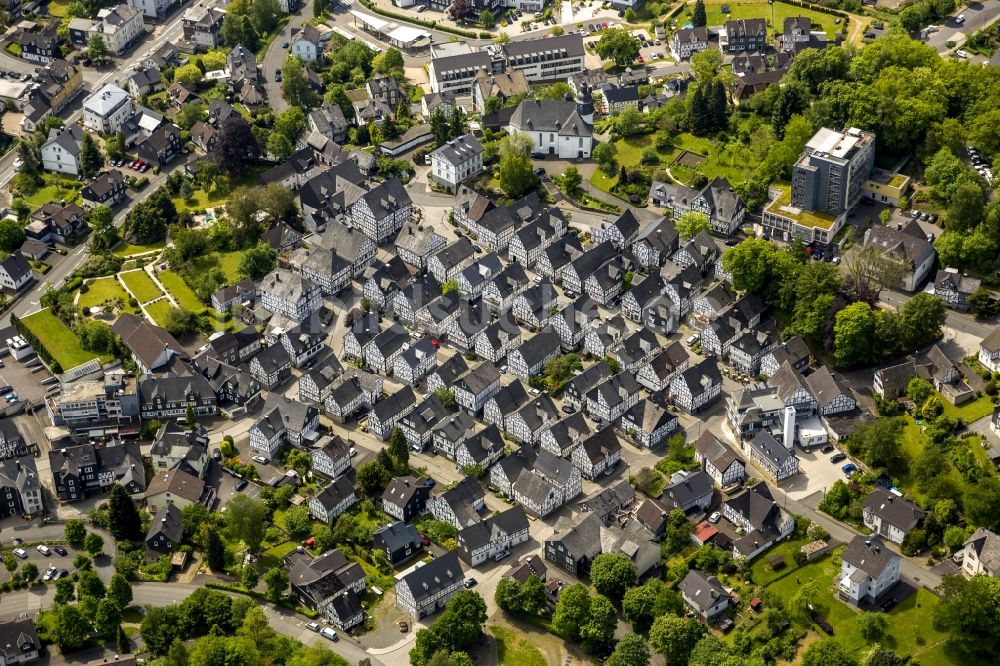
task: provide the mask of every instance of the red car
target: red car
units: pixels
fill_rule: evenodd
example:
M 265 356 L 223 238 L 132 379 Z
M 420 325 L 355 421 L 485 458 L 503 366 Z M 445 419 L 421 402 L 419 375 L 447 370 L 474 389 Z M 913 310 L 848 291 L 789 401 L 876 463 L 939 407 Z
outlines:
M 642 55 L 641 54 L 637 56 L 637 62 L 642 63 L 644 62 L 644 59 Z
M 432 345 L 435 349 L 440 347 L 440 343 L 438 339 L 432 338 L 430 341 Z
M 430 540 L 424 535 L 420 533 L 420 537 L 425 547 L 429 547 L 431 544 Z
M 145 165 L 144 161 L 140 159 L 136 161 L 133 165 L 133 169 L 138 170 L 139 170 Z

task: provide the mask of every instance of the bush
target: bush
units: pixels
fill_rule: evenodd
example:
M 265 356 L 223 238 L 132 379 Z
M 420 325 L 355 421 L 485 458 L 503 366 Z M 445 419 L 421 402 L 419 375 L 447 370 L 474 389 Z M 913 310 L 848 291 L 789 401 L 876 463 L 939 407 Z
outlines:
M 807 561 L 807 557 L 805 553 L 798 549 L 793 555 L 793 559 L 798 566 L 804 565 Z

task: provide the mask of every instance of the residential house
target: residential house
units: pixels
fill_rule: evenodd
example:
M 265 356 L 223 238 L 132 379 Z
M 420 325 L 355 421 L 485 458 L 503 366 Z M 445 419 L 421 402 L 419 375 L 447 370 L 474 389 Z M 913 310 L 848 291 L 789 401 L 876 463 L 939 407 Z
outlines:
M 541 280 L 515 297 L 511 303 L 511 312 L 514 318 L 523 325 L 529 328 L 538 329 L 546 325 L 557 304 L 557 293 L 555 287 L 547 279 L 543 278 Z
M 681 409 L 691 414 L 697 414 L 710 405 L 721 395 L 722 376 L 715 357 L 709 357 L 675 375 L 670 384 L 668 391 L 668 398 Z
M 310 113 L 307 120 L 310 131 L 315 132 L 337 143 L 342 144 L 346 142 L 349 125 L 340 106 L 336 104 L 326 103 L 316 110 Z
M 708 510 L 713 501 L 714 481 L 708 473 L 700 469 L 693 472 L 682 470 L 672 476 L 670 482 L 664 489 L 662 499 L 667 506 L 667 510 L 679 509 L 687 513 L 702 513 Z
M 285 556 L 285 563 L 289 570 L 288 578 L 294 593 L 303 605 L 316 612 L 326 621 L 342 631 L 348 631 L 364 621 L 364 613 L 359 598 L 366 588 L 365 572 L 358 563 L 351 561 L 338 549 L 331 550 L 315 558 L 300 546 Z
M 275 343 L 264 348 L 249 361 L 249 369 L 251 376 L 265 388 L 272 389 L 291 375 L 292 359 L 285 347 L 279 343 Z
M 80 153 L 84 131 L 77 125 L 73 124 L 68 127 L 50 129 L 47 141 L 40 148 L 43 169 L 47 171 L 72 175 L 79 175 L 82 171 L 82 165 L 80 159 Z
M 218 412 L 218 397 L 206 378 L 199 374 L 186 374 L 182 375 L 148 376 L 139 382 L 138 387 L 141 414 L 142 418 L 163 420 L 185 416 L 189 406 L 197 416 L 211 416 Z
M 514 96 L 528 93 L 530 88 L 523 72 L 516 69 L 491 73 L 486 67 L 476 72 L 472 85 L 473 104 L 477 113 L 486 114 L 488 101 L 492 99 L 497 99 L 501 105 L 506 105 L 507 101 Z
M 624 319 L 619 315 L 615 315 L 594 328 L 584 337 L 584 351 L 597 358 L 603 358 L 612 355 L 619 347 L 630 332 Z
M 602 552 L 601 532 L 603 527 L 601 521 L 595 514 L 589 514 L 572 525 L 565 523 L 557 524 L 556 531 L 545 543 L 544 556 L 545 560 L 566 571 L 577 578 L 582 578 L 588 575 L 594 558 Z
M 677 586 L 686 605 L 697 615 L 706 621 L 710 621 L 729 608 L 732 598 L 731 594 L 721 585 L 715 576 L 709 576 L 697 570 L 691 570 Z
M 961 572 L 963 576 L 970 577 L 982 574 L 996 578 L 1000 576 L 1000 536 L 985 528 L 978 528 L 966 541 L 964 545 Z
M 477 414 L 481 412 L 488 401 L 500 391 L 500 372 L 493 363 L 485 362 L 473 370 L 457 378 L 449 387 L 455 396 L 456 404 L 473 414 Z
M 673 431 L 677 429 L 679 424 L 677 416 L 670 412 L 663 406 L 652 400 L 643 399 L 638 401 L 635 405 L 623 413 L 616 427 L 638 445 L 651 449 L 660 446 Z
M 85 129 L 104 134 L 113 134 L 122 128 L 132 115 L 132 99 L 126 91 L 113 84 L 108 84 L 83 100 L 83 125 Z
M 743 530 L 744 534 L 733 543 L 733 556 L 752 559 L 766 550 L 777 541 L 790 535 L 794 529 L 795 519 L 776 504 L 769 489 L 762 481 L 727 499 L 723 506 L 723 515 L 734 527 Z
M 695 459 L 713 479 L 716 485 L 723 488 L 743 482 L 747 476 L 745 463 L 733 449 L 709 430 L 705 430 L 695 443 Z
M 456 465 L 460 470 L 468 464 L 474 464 L 478 462 L 470 453 L 475 447 L 467 448 L 462 462 L 458 463 L 458 455 L 459 451 L 467 441 L 475 437 L 476 422 L 466 412 L 460 412 L 440 420 L 433 429 L 431 436 L 435 453 L 442 455 L 451 460 L 456 461 Z M 490 425 L 489 428 L 496 429 L 496 425 Z
M 372 339 L 370 343 L 365 346 L 363 356 L 366 366 L 374 372 L 384 376 L 389 376 L 394 369 L 396 360 L 409 346 L 411 338 L 407 330 L 397 324 L 381 332 Z
M 208 440 L 207 430 L 201 429 L 186 430 L 172 420 L 159 427 L 150 450 L 151 463 L 155 472 L 178 468 L 204 479 L 209 469 Z
M 445 238 L 436 232 L 434 227 L 413 221 L 410 221 L 403 226 L 395 241 L 395 248 L 397 256 L 402 260 L 419 269 L 425 269 L 430 256 L 445 246 L 447 242 Z
M 277 268 L 262 279 L 259 289 L 261 304 L 265 309 L 275 314 L 284 316 L 297 322 L 303 321 L 322 307 L 322 292 L 320 286 L 287 269 Z
M 473 435 L 471 429 L 466 430 L 464 439 L 454 447 L 456 466 L 459 470 L 467 469 L 471 465 L 477 466 L 485 471 L 490 469 L 505 453 L 507 446 L 497 426 L 491 425 L 485 429 Z M 435 441 L 437 441 L 439 433 L 435 432 Z M 468 419 L 467 423 L 471 422 L 471 418 L 463 414 Z M 460 422 L 461 418 L 455 421 Z
M 326 487 L 307 501 L 310 514 L 313 518 L 328 525 L 332 526 L 336 519 L 358 501 L 353 485 L 344 474 L 337 477 Z
M 467 564 L 474 567 L 493 559 L 498 559 L 505 556 L 517 545 L 529 540 L 529 524 L 523 508 L 516 506 L 503 512 L 460 530 L 457 537 L 459 557 Z
M 484 403 L 482 420 L 488 424 L 495 424 L 499 427 L 504 427 L 508 416 L 520 409 L 529 399 L 528 391 L 520 380 L 515 381 L 499 390 Z
M 690 358 L 681 341 L 674 341 L 639 369 L 636 375 L 637 382 L 652 393 L 661 393 L 668 388 L 672 379 L 677 373 L 682 372 L 689 366 Z
M 529 268 L 533 266 L 541 253 L 553 243 L 564 236 L 567 230 L 566 220 L 559 209 L 549 209 L 541 214 L 539 218 L 516 231 L 509 241 L 508 250 L 510 261 Z
M 547 320 L 546 324 L 552 328 L 559 336 L 564 350 L 571 351 L 578 349 L 593 328 L 595 321 L 599 320 L 597 305 L 587 294 L 583 294 Z
M 911 220 L 904 224 L 895 226 L 883 225 L 876 225 L 868 229 L 864 235 L 864 245 L 876 245 L 883 250 L 888 258 L 898 263 L 901 270 L 901 284 L 896 285 L 906 291 L 912 292 L 918 290 L 933 266 L 936 255 L 936 251 L 917 221 Z M 935 294 L 941 282 L 941 296 L 950 303 L 949 287 L 957 287 L 962 279 L 955 270 L 955 283 L 948 280 L 947 271 L 939 271 L 938 276 L 935 280 Z
M 510 263 L 497 274 L 493 276 L 483 289 L 482 294 L 484 303 L 488 305 L 491 311 L 495 313 L 504 312 L 512 308 L 514 299 L 530 287 L 531 282 L 523 267 L 516 263 Z
M 621 445 L 612 427 L 608 427 L 593 434 L 582 442 L 578 447 L 574 448 L 571 454 L 571 461 L 580 471 L 583 477 L 592 480 L 605 473 L 609 473 L 621 460 Z
M 433 496 L 427 504 L 428 509 L 435 519 L 448 523 L 460 530 L 479 521 L 480 517 L 479 513 L 485 509 L 484 499 L 485 495 L 480 483 L 473 477 L 467 475 L 462 481 L 439 495 Z
M 575 412 L 561 419 L 542 431 L 538 438 L 540 448 L 549 452 L 558 457 L 569 459 L 574 449 L 591 436 L 593 432 L 581 412 Z
M 526 380 L 531 376 L 541 372 L 546 362 L 561 355 L 561 341 L 558 335 L 549 328 L 532 337 L 527 343 L 510 352 L 508 356 L 508 367 L 510 372 L 520 378 Z
M 44 512 L 44 505 L 41 484 L 34 459 L 29 456 L 0 459 L 0 519 L 16 516 L 27 519 L 38 516 Z M 64 487 L 60 487 L 60 478 L 53 467 L 53 477 L 56 481 L 58 498 L 62 501 L 77 499 L 76 497 L 68 497 Z
M 369 413 L 368 420 L 368 429 L 371 434 L 382 441 L 387 441 L 392 431 L 403 417 L 409 414 L 416 406 L 416 398 L 411 388 L 407 386 L 375 404 Z
M 612 373 L 610 366 L 607 362 L 602 360 L 586 369 L 569 380 L 564 387 L 564 403 L 577 411 L 583 408 L 587 395 L 592 389 L 611 377 Z
M 428 335 L 407 346 L 395 359 L 393 366 L 393 376 L 396 381 L 415 386 L 437 365 L 437 348 Z
M 396 583 L 396 604 L 399 609 L 409 614 L 418 620 L 433 614 L 444 607 L 453 595 L 463 587 L 465 579 L 459 560 L 458 551 L 450 551 L 419 568 L 413 569 Z
M 360 370 L 351 370 L 330 385 L 323 403 L 324 410 L 338 423 L 344 423 L 363 407 L 370 407 L 381 397 L 383 390 L 383 382 L 382 378 Z
M 491 324 L 478 335 L 475 341 L 475 352 L 478 357 L 496 364 L 501 362 L 514 349 L 522 343 L 520 329 L 510 313 L 501 313 L 499 319 Z
M 587 393 L 585 399 L 585 408 L 590 417 L 598 423 L 610 424 L 616 421 L 628 410 L 638 403 L 639 397 L 639 387 L 633 374 L 627 371 L 623 371 L 598 384 Z
M 431 165 L 430 178 L 450 190 L 457 188 L 458 184 L 471 177 L 477 176 L 483 169 L 483 148 L 479 141 L 470 133 L 451 140 L 430 153 Z
M 183 37 L 187 41 L 206 50 L 214 48 L 220 44 L 220 32 L 226 12 L 224 8 L 219 7 L 205 3 L 198 3 L 186 9 L 183 15 L 182 22 Z
M 645 225 L 635 236 L 631 244 L 631 251 L 640 266 L 649 268 L 662 266 L 665 261 L 677 250 L 679 238 L 672 217 L 665 216 Z
M 677 30 L 672 36 L 670 42 L 670 48 L 672 56 L 678 61 L 690 59 L 693 54 L 704 50 L 709 47 L 709 34 L 706 27 L 694 27 Z
M 351 467 L 351 447 L 342 439 L 336 434 L 330 436 L 321 448 L 311 450 L 311 470 L 330 479 L 334 479 L 348 471 Z
M 390 564 L 394 566 L 424 553 L 424 545 L 421 537 L 414 526 L 399 521 L 382 527 L 373 533 L 373 544 L 375 548 L 381 550 L 385 553 Z
M 472 264 L 475 260 L 475 252 L 471 242 L 463 237 L 433 254 L 427 261 L 427 268 L 437 281 L 443 284 L 455 279 L 459 273 Z
M 257 289 L 256 285 L 252 279 L 248 278 L 236 284 L 227 286 L 220 289 L 213 294 L 211 298 L 212 306 L 220 312 L 226 312 L 236 305 L 250 304 L 254 302 L 257 296 Z
M 558 409 L 550 397 L 546 393 L 534 397 L 514 413 L 507 416 L 504 423 L 504 429 L 511 438 L 520 443 L 536 443 L 540 432 L 558 419 Z
M 875 604 L 899 582 L 901 557 L 885 546 L 879 538 L 856 535 L 841 553 L 841 570 L 839 578 L 838 591 L 840 598 L 859 606 L 864 603 Z
M 268 396 L 257 421 L 249 430 L 250 447 L 255 453 L 270 458 L 284 445 L 301 446 L 315 438 L 319 421 L 319 412 L 315 407 L 292 400 L 279 393 L 272 392 Z
M 750 19 L 732 19 L 725 22 L 723 31 L 720 35 L 720 44 L 724 53 L 755 52 L 762 52 L 767 48 L 768 34 L 766 20 L 762 18 L 752 18 Z
M 948 306 L 961 311 L 968 311 L 972 309 L 968 299 L 980 289 L 982 283 L 980 279 L 970 277 L 966 274 L 960 274 L 957 268 L 946 268 L 938 271 L 934 281 L 934 294 L 943 300 Z M 933 253 L 929 262 L 933 264 Z M 917 224 L 914 220 L 910 224 Z
M 926 513 L 910 500 L 904 498 L 889 490 L 882 488 L 876 488 L 865 500 L 862 511 L 864 524 L 876 534 L 896 544 L 902 544 L 907 534 L 918 525 Z
M 42 645 L 37 635 L 33 619 L 29 618 L 13 619 L 0 623 L 0 664 L 7 666 L 30 663 L 38 660 Z
M 164 472 L 158 472 L 153 475 L 146 490 L 145 497 L 146 506 L 151 513 L 155 514 L 167 505 L 171 504 L 181 509 L 204 502 L 206 498 L 206 484 L 202 479 L 180 469 L 175 469 Z
M 422 479 L 418 479 L 411 476 L 395 477 L 389 484 L 381 496 L 380 507 L 386 514 L 406 523 L 424 512 L 430 495 L 430 487 L 426 485 Z
M 398 231 L 412 218 L 413 205 L 399 177 L 393 177 L 379 184 L 356 200 L 349 208 L 349 215 L 354 226 L 359 229 L 377 244 L 381 244 Z
M 49 461 L 57 498 L 63 502 L 73 502 L 98 493 L 108 492 L 115 483 L 123 486 L 131 496 L 145 492 L 147 482 L 141 453 L 137 442 L 100 447 L 90 443 L 49 451 Z M 41 491 L 39 487 L 36 505 L 41 509 Z
M 290 54 L 299 58 L 304 62 L 316 62 L 322 60 L 323 46 L 320 34 L 317 28 L 311 24 L 307 23 L 295 34 L 293 35 L 289 49 Z
M 181 508 L 174 504 L 165 504 L 152 518 L 145 539 L 147 551 L 151 551 L 152 560 L 162 555 L 171 553 L 182 544 L 184 529 Z
M 104 206 L 114 208 L 125 198 L 126 182 L 125 176 L 118 170 L 109 170 L 101 173 L 82 188 L 81 195 L 84 205 L 89 207 Z
M 752 439 L 744 440 L 744 449 L 748 457 L 764 474 L 770 481 L 779 482 L 798 473 L 798 460 L 793 450 L 786 448 L 767 430 L 760 430 Z
M 800 372 L 808 367 L 810 355 L 809 349 L 804 340 L 799 335 L 786 340 L 783 344 L 767 353 L 765 353 L 760 362 L 760 373 L 769 378 L 775 374 L 786 360 L 795 372 Z
M 980 363 L 986 368 L 994 372 L 1000 372 L 1000 327 L 997 327 L 986 337 L 980 342 L 978 355 L 977 357 Z
M 431 441 L 435 430 L 440 424 L 451 416 L 452 412 L 443 404 L 438 396 L 432 393 L 406 415 L 399 419 L 398 425 L 412 449 L 416 451 L 423 451 Z

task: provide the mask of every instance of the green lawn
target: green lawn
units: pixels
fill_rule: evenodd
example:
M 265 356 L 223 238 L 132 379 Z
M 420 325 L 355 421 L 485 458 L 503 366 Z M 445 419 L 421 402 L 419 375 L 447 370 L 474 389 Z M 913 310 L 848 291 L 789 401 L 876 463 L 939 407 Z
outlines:
M 165 241 L 161 241 L 150 245 L 135 245 L 127 244 L 120 248 L 114 251 L 114 255 L 122 257 L 129 257 L 150 252 L 156 250 L 163 249 L 166 245 Z
M 144 310 L 151 316 L 158 325 L 163 326 L 165 325 L 167 315 L 172 308 L 173 307 L 167 299 L 163 299 L 144 306 Z
M 857 627 L 858 610 L 836 598 L 834 579 L 840 570 L 839 561 L 830 554 L 796 569 L 789 554 L 804 542 L 791 541 L 770 550 L 753 563 L 754 581 L 760 583 L 758 568 L 762 566 L 765 572 L 770 573 L 766 568 L 766 560 L 775 554 L 784 554 L 789 564 L 776 575 L 783 575 L 765 586 L 788 602 L 804 584 L 810 580 L 817 581 L 821 590 L 830 593 L 821 597 L 823 616 L 834 628 L 834 637 L 850 651 L 859 654 L 871 643 L 862 637 Z M 880 640 L 883 646 L 891 649 L 901 656 L 918 656 L 921 664 L 948 664 L 959 663 L 951 659 L 926 659 L 922 651 L 929 651 L 946 638 L 945 634 L 934 629 L 932 619 L 934 610 L 940 600 L 932 593 L 922 588 L 900 603 L 886 616 L 889 622 L 885 635 Z M 819 633 L 818 628 L 814 626 L 810 630 Z
M 160 281 L 171 293 L 181 308 L 199 314 L 203 312 L 208 308 L 200 301 L 196 295 L 183 280 L 180 275 L 172 271 L 163 271 L 158 276 Z
M 239 282 L 242 278 L 239 272 L 239 266 L 244 254 L 240 251 L 232 251 L 234 252 L 217 253 L 218 264 L 228 280 L 233 283 Z
M 219 183 L 211 185 L 208 190 L 200 188 L 194 191 L 192 198 L 188 200 L 178 197 L 172 199 L 179 213 L 193 211 L 204 210 L 205 208 L 224 205 L 233 189 L 243 186 L 255 187 L 256 177 L 264 171 L 265 167 L 254 167 L 249 169 L 237 178 L 221 179 Z
M 144 270 L 136 270 L 119 274 L 122 280 L 127 288 L 135 297 L 140 303 L 144 303 L 164 295 L 160 289 Z
M 72 368 L 97 358 L 106 363 L 110 361 L 112 357 L 106 354 L 99 354 L 85 350 L 80 345 L 80 341 L 72 331 L 46 308 L 21 320 L 49 354 L 65 370 Z
M 128 305 L 130 296 L 114 276 L 93 280 L 87 283 L 88 291 L 80 294 L 79 306 L 92 308 L 119 298 L 125 306 L 126 311 L 135 312 Z
M 991 397 L 987 395 L 983 395 L 982 397 L 965 403 L 959 406 L 955 406 L 943 399 L 944 415 L 953 418 L 961 418 L 967 425 L 985 416 L 992 414 L 994 407 Z
M 786 541 L 768 551 L 766 555 L 755 559 L 751 567 L 753 581 L 759 585 L 766 585 L 788 574 L 796 568 L 794 554 L 800 550 L 801 546 L 810 543 L 808 539 Z M 785 566 L 773 571 L 768 565 L 767 560 L 776 555 L 784 556 Z
M 29 196 L 24 197 L 24 201 L 33 209 L 40 207 L 46 203 L 57 202 L 65 200 L 67 204 L 78 203 L 80 198 L 80 185 L 78 181 L 49 175 L 44 178 L 45 184 Z
M 49 13 L 52 17 L 61 18 L 66 16 L 70 2 L 66 0 L 50 0 L 48 7 Z
M 634 167 L 640 164 L 642 149 L 654 145 L 654 134 L 648 134 L 619 140 L 612 143 L 616 150 L 616 161 L 618 165 L 628 168 Z M 610 193 L 612 188 L 618 183 L 618 173 L 610 177 L 598 168 L 591 176 L 590 181 L 592 185 L 603 191 Z
M 508 629 L 492 624 L 489 629 L 496 639 L 497 649 L 498 666 L 546 666 L 546 661 L 540 650 L 522 636 Z
M 816 30 L 818 25 L 826 31 L 828 38 L 832 39 L 843 24 L 843 20 L 839 25 L 834 24 L 836 17 L 815 11 L 775 1 L 772 6 L 765 2 L 734 2 L 726 0 L 707 0 L 706 5 L 707 25 L 712 26 L 723 25 L 727 19 L 766 18 L 770 34 L 782 31 L 784 19 L 788 17 L 806 16 L 810 18 Z M 688 19 L 685 13 L 678 17 L 678 25 L 683 26 Z M 728 16 L 722 13 L 722 4 L 729 4 L 730 13 Z
M 283 558 L 298 546 L 294 541 L 289 541 L 273 547 L 263 552 L 261 558 L 261 564 L 268 569 L 281 565 Z

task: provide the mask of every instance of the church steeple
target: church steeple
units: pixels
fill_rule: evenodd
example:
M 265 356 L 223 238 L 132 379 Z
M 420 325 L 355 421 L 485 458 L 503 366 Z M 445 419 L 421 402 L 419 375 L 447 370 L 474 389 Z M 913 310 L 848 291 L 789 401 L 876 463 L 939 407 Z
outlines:
M 581 118 L 587 123 L 592 125 L 594 118 L 594 106 L 590 86 L 588 82 L 580 82 L 577 87 L 576 106 L 577 111 Z

